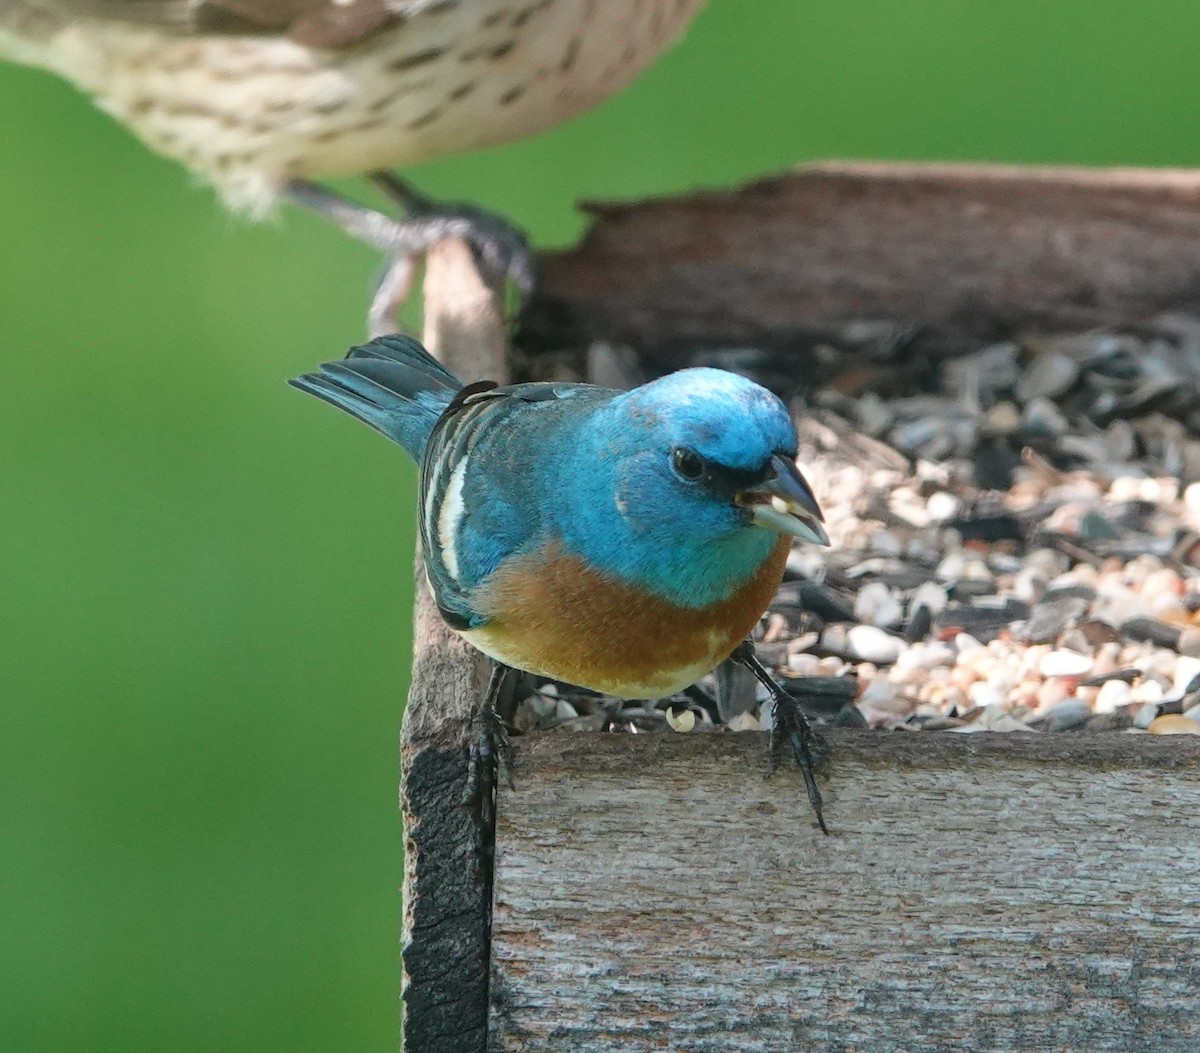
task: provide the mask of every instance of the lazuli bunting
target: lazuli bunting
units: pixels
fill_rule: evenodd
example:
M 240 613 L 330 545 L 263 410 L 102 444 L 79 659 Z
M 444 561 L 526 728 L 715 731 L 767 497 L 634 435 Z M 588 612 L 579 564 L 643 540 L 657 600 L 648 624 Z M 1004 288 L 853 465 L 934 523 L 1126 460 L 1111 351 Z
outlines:
M 421 465 L 419 526 L 429 584 L 447 624 L 500 664 L 620 697 L 657 699 L 683 690 L 730 656 L 752 668 L 775 697 L 775 742 L 790 744 L 800 763 L 820 821 L 820 798 L 811 774 L 818 742 L 796 705 L 758 662 L 747 639 L 781 582 L 792 536 L 828 545 L 817 501 L 794 461 L 798 439 L 787 408 L 773 393 L 738 375 L 710 368 L 686 369 L 625 392 L 585 384 L 531 383 L 499 387 L 487 381 L 464 386 L 415 340 L 395 334 L 352 349 L 346 357 L 290 383 L 344 410 L 401 445 Z

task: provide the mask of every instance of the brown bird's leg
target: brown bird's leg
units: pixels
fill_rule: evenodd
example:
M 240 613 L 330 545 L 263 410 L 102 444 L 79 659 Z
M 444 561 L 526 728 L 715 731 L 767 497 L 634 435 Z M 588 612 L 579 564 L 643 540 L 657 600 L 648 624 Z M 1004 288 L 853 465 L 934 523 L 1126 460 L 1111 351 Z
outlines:
M 404 179 L 389 171 L 378 171 L 370 174 L 371 181 L 405 211 L 407 224 L 425 223 L 430 243 L 445 237 L 462 237 L 473 246 L 486 266 L 514 283 L 523 296 L 529 296 L 536 282 L 536 263 L 524 233 L 502 216 L 470 204 L 441 202 L 424 195 Z
M 771 734 L 772 769 L 777 766 L 784 750 L 789 746 L 803 776 L 809 800 L 821 831 L 827 835 L 828 831 L 823 816 L 823 801 L 813 773 L 824 761 L 825 748 L 820 737 L 812 727 L 797 703 L 776 681 L 759 660 L 751 640 L 745 640 L 730 656 L 732 660 L 750 669 L 771 695 L 774 703 L 774 717 Z
M 416 261 L 436 242 L 452 237 L 462 238 L 471 245 L 484 268 L 513 282 L 524 298 L 530 294 L 535 282 L 534 257 L 523 234 L 500 217 L 471 205 L 442 203 L 431 200 L 391 173 L 377 172 L 369 178 L 406 212 L 402 218 L 395 218 L 345 198 L 317 184 L 301 180 L 289 181 L 284 188 L 287 198 L 327 218 L 355 238 L 385 253 L 391 261 L 373 296 L 367 323 L 371 336 L 383 335 L 396 330 L 395 312 L 409 298 Z
M 462 806 L 481 829 L 490 829 L 495 822 L 495 796 L 499 778 L 503 777 L 512 789 L 512 752 L 507 729 L 497 709 L 507 678 L 514 671 L 505 664 L 494 662 L 485 697 L 472 722 L 472 737 L 468 765 L 467 781 L 462 802 Z

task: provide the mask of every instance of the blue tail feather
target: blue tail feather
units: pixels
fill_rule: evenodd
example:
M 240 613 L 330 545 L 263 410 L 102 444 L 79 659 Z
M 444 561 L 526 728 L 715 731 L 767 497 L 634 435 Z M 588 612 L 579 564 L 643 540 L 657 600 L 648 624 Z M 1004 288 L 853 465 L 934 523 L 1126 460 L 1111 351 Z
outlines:
M 352 348 L 342 361 L 322 364 L 317 371 L 290 380 L 289 384 L 345 411 L 399 444 L 418 462 L 436 422 L 463 384 L 414 339 L 397 334 L 376 339 L 367 344 Z

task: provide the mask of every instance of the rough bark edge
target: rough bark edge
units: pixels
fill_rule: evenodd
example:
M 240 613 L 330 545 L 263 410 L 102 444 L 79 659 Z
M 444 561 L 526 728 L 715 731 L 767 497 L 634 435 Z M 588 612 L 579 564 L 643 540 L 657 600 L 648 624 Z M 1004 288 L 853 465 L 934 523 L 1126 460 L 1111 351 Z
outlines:
M 480 831 L 460 807 L 466 782 L 471 717 L 480 699 L 484 670 L 480 656 L 445 627 L 431 596 L 417 552 L 413 679 L 401 735 L 401 803 L 405 827 L 405 869 L 402 943 L 404 1023 L 401 1049 L 413 1053 L 481 1053 L 485 1049 L 488 1008 L 493 831 Z M 428 258 L 425 283 L 425 344 L 453 371 L 468 382 L 479 377 L 506 380 L 505 337 L 501 294 L 480 278 L 468 245 L 452 240 L 434 248 Z
M 1028 331 L 1076 330 L 1131 321 L 1152 313 L 1200 308 L 1200 172 L 1183 171 L 1003 168 L 994 166 L 829 164 L 809 166 L 728 191 L 705 191 L 669 199 L 586 206 L 594 222 L 579 246 L 541 257 L 542 283 L 523 315 L 518 344 L 533 360 L 549 351 L 581 351 L 597 341 L 634 346 L 654 372 L 678 368 L 706 349 L 743 347 L 793 351 L 800 370 L 818 344 L 829 344 L 872 355 L 966 350 Z

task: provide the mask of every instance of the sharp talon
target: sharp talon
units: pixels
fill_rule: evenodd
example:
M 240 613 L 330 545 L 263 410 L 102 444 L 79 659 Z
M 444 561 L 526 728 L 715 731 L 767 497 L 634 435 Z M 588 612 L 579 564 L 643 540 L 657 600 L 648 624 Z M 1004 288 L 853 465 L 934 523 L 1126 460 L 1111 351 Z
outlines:
M 775 720 L 772 731 L 772 768 L 777 767 L 783 752 L 789 748 L 804 779 L 808 798 L 822 833 L 829 834 L 823 816 L 823 800 L 815 779 L 815 773 L 824 759 L 826 752 L 823 742 L 805 718 L 797 703 L 781 692 L 775 699 Z
M 524 234 L 499 216 L 474 206 L 433 201 L 389 172 L 374 173 L 372 179 L 406 214 L 400 219 L 345 199 L 319 185 L 296 179 L 286 185 L 285 192 L 295 202 L 320 213 L 354 237 L 389 255 L 393 263 L 372 302 L 368 324 L 373 335 L 395 331 L 394 316 L 407 300 L 416 261 L 436 242 L 454 237 L 467 241 L 481 267 L 495 276 L 513 282 L 524 300 L 530 296 L 536 283 L 535 258 Z
M 805 782 L 808 797 L 820 828 L 824 834 L 829 835 L 823 816 L 823 800 L 815 779 L 815 770 L 819 763 L 814 757 L 810 745 L 803 733 L 789 736 L 793 752 Z M 819 746 L 820 741 L 814 734 L 813 738 Z M 806 725 L 806 731 L 811 732 Z
M 496 705 L 510 669 L 496 662 L 485 698 L 472 721 L 472 738 L 468 761 L 468 769 L 461 806 L 482 830 L 494 825 L 495 818 L 495 800 L 498 777 L 502 777 L 510 789 L 516 790 L 513 775 L 513 754 L 506 726 L 496 711 Z
M 822 834 L 829 834 L 823 815 L 823 800 L 814 774 L 827 757 L 827 748 L 802 712 L 798 704 L 774 679 L 758 659 L 751 641 L 747 640 L 734 651 L 731 658 L 749 668 L 770 693 L 774 704 L 774 719 L 771 735 L 771 771 L 777 767 L 785 750 L 789 748 L 804 779 L 808 798 Z
M 413 248 L 417 255 L 441 237 L 460 236 L 471 245 L 478 262 L 493 274 L 513 282 L 525 299 L 531 294 L 536 282 L 536 261 L 524 233 L 502 217 L 473 205 L 439 202 L 427 196 L 393 173 L 383 171 L 371 174 L 372 181 L 406 214 L 404 219 L 394 221 L 397 227 L 411 228 L 413 241 L 424 243 Z

